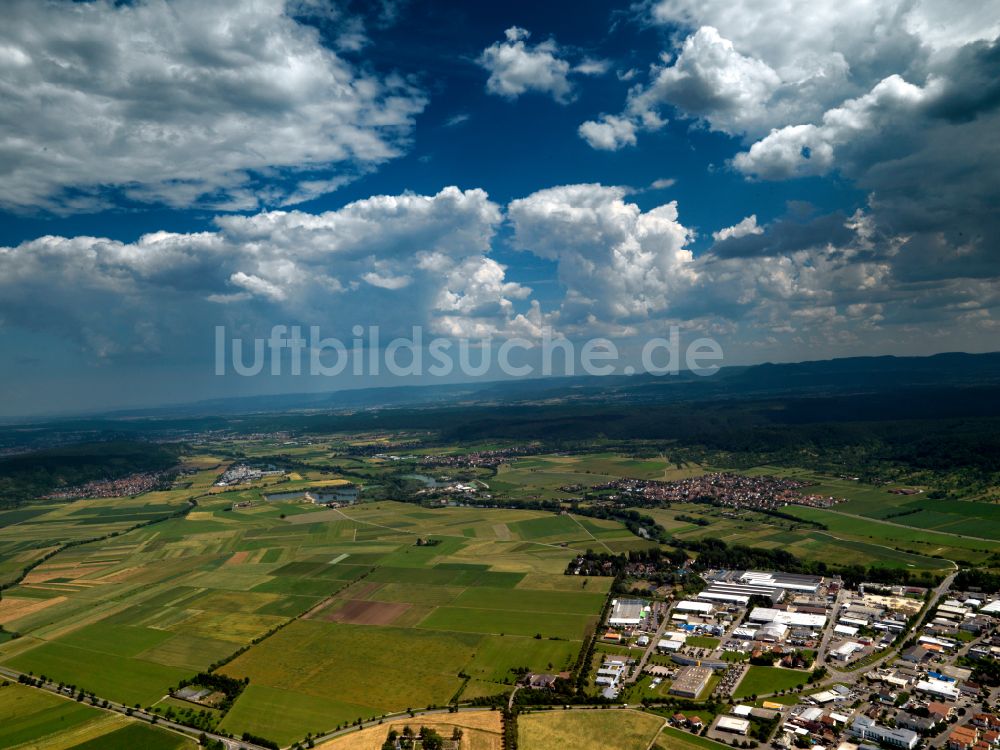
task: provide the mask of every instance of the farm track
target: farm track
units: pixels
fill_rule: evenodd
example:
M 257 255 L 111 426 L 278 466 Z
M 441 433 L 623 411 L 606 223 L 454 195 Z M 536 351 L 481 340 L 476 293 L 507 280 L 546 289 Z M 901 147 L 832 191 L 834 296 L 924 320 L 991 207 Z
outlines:
M 848 538 L 839 537 L 830 532 L 824 531 L 814 531 L 815 534 L 829 537 L 837 541 L 846 542 L 856 542 L 861 540 Z M 906 551 L 883 544 L 867 541 L 862 542 L 871 546 L 878 547 L 895 552 L 904 552 Z M 955 561 L 942 557 L 941 560 L 948 563 L 957 571 L 959 567 Z M 929 559 L 935 559 L 926 555 L 909 552 L 905 552 L 915 557 L 923 557 Z
M 935 534 L 962 539 L 969 539 L 977 541 L 996 543 L 998 539 L 993 539 L 937 530 L 932 528 L 924 528 L 898 523 L 893 521 L 873 518 L 849 513 L 828 508 L 824 508 L 824 512 L 830 513 L 870 523 L 875 523 L 912 531 Z
M 613 550 L 604 542 L 598 539 L 594 534 L 584 527 L 577 517 L 572 514 L 568 514 L 571 519 L 586 533 L 596 542 L 605 548 L 609 554 L 614 554 Z
M 414 536 L 421 536 L 421 534 L 408 529 L 402 529 L 351 517 L 339 509 L 336 509 L 344 519 L 355 523 L 367 525 L 391 531 L 396 533 Z M 563 550 L 571 550 L 575 552 L 581 552 L 577 548 L 566 546 L 559 544 L 547 543 L 530 540 L 516 540 L 523 544 L 533 544 Z M 458 534 L 432 532 L 424 535 L 428 536 L 454 538 L 468 540 L 468 537 Z

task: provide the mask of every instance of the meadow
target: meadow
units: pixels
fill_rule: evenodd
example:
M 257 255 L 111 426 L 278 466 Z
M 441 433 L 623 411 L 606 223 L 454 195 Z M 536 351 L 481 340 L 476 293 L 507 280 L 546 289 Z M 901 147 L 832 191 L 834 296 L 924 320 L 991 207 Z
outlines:
M 718 538 L 729 544 L 742 544 L 759 548 L 784 549 L 802 559 L 812 561 L 835 561 L 843 559 L 843 549 L 851 549 L 851 563 L 932 571 L 952 570 L 954 566 L 944 558 L 943 552 L 983 559 L 991 549 L 1000 549 L 1000 543 L 978 543 L 983 551 L 977 552 L 966 547 L 915 545 L 910 542 L 923 532 L 878 524 L 868 519 L 855 519 L 826 511 L 802 506 L 787 506 L 782 511 L 806 521 L 815 520 L 827 525 L 827 530 L 751 511 L 740 511 L 701 504 L 677 503 L 668 508 L 637 508 L 641 512 L 654 518 L 672 534 L 680 539 Z M 677 516 L 695 517 L 706 520 L 708 525 L 694 524 Z
M 552 748 L 573 748 L 577 750 L 605 750 L 612 747 L 618 750 L 646 750 L 658 735 L 665 723 L 663 719 L 654 715 L 625 709 L 595 710 L 558 710 L 524 714 L 518 718 L 518 746 L 524 750 L 548 750 Z
M 193 750 L 197 743 L 176 733 L 150 726 L 118 714 L 111 714 L 70 699 L 11 683 L 0 687 L 0 747 L 30 750 L 45 748 L 52 750 L 131 750 L 136 747 L 151 750 Z
M 674 480 L 700 475 L 707 469 L 695 463 L 675 465 L 665 457 L 638 458 L 607 452 L 576 454 L 548 454 L 523 458 L 509 465 L 503 465 L 489 483 L 492 489 L 514 500 L 565 500 L 569 495 L 558 488 L 565 486 L 578 485 L 588 487 L 622 477 L 663 480 Z
M 753 695 L 759 695 L 773 693 L 798 687 L 806 683 L 809 673 L 777 667 L 750 666 L 732 696 L 737 699 L 743 698 Z

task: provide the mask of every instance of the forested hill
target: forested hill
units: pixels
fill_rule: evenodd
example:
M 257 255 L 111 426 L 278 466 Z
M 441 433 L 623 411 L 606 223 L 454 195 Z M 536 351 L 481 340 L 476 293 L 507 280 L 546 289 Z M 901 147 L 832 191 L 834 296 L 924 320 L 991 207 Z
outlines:
M 63 487 L 73 486 L 96 480 L 114 479 L 136 473 L 164 471 L 177 464 L 177 451 L 175 447 L 137 441 L 114 440 L 105 442 L 90 442 L 42 450 L 0 458 L 0 507 L 12 507 L 27 500 Z

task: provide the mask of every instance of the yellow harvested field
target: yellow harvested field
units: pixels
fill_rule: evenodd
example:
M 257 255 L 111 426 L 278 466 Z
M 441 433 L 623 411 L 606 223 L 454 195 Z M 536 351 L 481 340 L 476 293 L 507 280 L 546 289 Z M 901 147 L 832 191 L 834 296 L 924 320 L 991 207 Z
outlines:
M 74 580 L 88 574 L 97 572 L 110 567 L 110 563 L 89 564 L 76 563 L 68 565 L 45 565 L 30 572 L 22 583 L 28 585 L 47 582 L 59 578 L 64 578 Z
M 518 720 L 520 750 L 549 750 L 553 748 L 573 748 L 577 750 L 606 750 L 613 747 L 617 750 L 646 750 L 665 724 L 662 718 L 641 712 L 624 709 L 562 710 L 557 709 L 521 715 Z
M 493 525 L 492 529 L 495 537 L 499 540 L 504 541 L 508 541 L 512 538 L 509 527 L 504 523 L 498 523 Z
M 395 728 L 398 732 L 408 725 L 415 730 L 422 726 L 433 728 L 445 737 L 450 737 L 454 727 L 459 727 L 463 732 L 461 750 L 502 750 L 502 730 L 500 713 L 496 711 L 482 711 L 424 716 L 411 719 L 388 722 L 383 725 L 372 727 L 340 737 L 317 746 L 320 750 L 380 750 L 390 729 Z
M 20 597 L 5 597 L 0 600 L 0 625 L 4 625 L 48 607 L 65 601 L 65 597 L 60 596 L 48 599 L 43 599 Z
M 216 520 L 214 513 L 211 511 L 192 511 L 187 514 L 186 518 L 190 521 L 209 521 Z
M 147 572 L 142 566 L 132 566 L 108 573 L 92 579 L 92 583 L 114 583 L 123 582 Z

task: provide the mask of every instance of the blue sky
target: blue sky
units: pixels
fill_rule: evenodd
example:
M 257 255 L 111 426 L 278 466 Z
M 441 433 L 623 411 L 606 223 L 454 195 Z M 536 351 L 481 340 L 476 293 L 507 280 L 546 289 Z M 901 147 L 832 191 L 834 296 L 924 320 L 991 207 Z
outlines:
M 965 3 L 959 13 L 946 2 L 877 0 L 818 3 L 805 15 L 791 2 L 654 0 L 644 3 L 334 3 L 307 0 L 230 3 L 140 2 L 12 3 L 0 44 L 0 342 L 0 384 L 8 395 L 0 414 L 19 415 L 184 401 L 206 397 L 384 384 L 386 378 L 217 378 L 212 374 L 214 326 L 251 339 L 278 324 L 322 325 L 324 333 L 346 337 L 353 324 L 378 325 L 392 336 L 418 324 L 435 336 L 538 339 L 543 329 L 576 340 L 605 335 L 629 352 L 672 325 L 719 341 L 730 363 L 997 349 L 997 200 L 1000 4 L 995 0 Z

